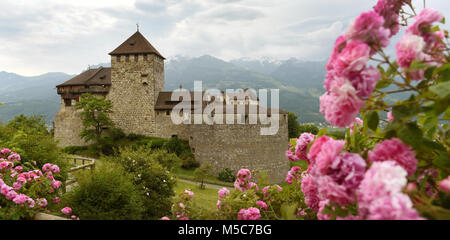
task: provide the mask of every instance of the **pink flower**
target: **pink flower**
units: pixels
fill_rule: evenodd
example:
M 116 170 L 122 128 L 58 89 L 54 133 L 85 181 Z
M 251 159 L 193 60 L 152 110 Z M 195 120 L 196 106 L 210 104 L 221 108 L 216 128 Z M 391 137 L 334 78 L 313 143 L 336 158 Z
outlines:
M 73 210 L 69 207 L 64 207 L 61 211 L 63 214 L 67 215 L 71 215 L 72 211 Z
M 294 150 L 288 149 L 287 151 L 286 149 L 285 156 L 291 161 L 298 161 L 301 159 L 299 158 L 295 155 L 295 154 Z
M 56 174 L 58 174 L 60 172 L 60 168 L 56 165 L 52 165 L 51 167 L 51 171 Z
M 167 217 L 165 216 L 160 219 L 162 220 L 171 220 Z
M 368 97 L 371 95 L 375 87 L 377 82 L 380 78 L 381 77 L 380 73 L 378 69 L 371 66 L 367 68 L 366 68 L 360 72 L 353 72 L 348 75 L 348 78 L 352 85 L 355 89 L 356 91 L 356 95 L 361 98 Z
M 307 150 L 308 145 L 314 140 L 315 136 L 314 134 L 308 133 L 302 133 L 299 138 L 296 139 L 295 154 L 298 158 L 298 159 L 303 160 L 309 161 L 306 150 Z
M 227 188 L 223 187 L 225 188 L 221 188 L 218 192 L 218 197 L 222 199 L 229 195 L 230 193 L 230 192 Z
M 430 30 L 431 26 L 432 23 L 441 21 L 444 17 L 439 11 L 429 8 L 425 8 L 415 17 L 415 21 L 413 24 L 409 25 L 405 32 L 408 34 L 412 34 L 422 36 L 426 38 L 428 37 L 430 33 L 429 28 Z M 427 40 L 427 38 L 425 42 L 429 43 Z
M 305 202 L 307 206 L 311 209 L 315 211 L 319 211 L 319 205 L 320 199 L 318 193 L 318 185 L 314 178 L 309 174 L 306 174 L 302 179 L 301 189 L 305 197 Z
M 16 161 L 20 161 L 21 159 L 20 155 L 16 153 L 12 153 L 8 156 L 8 160 L 10 161 L 14 161 L 12 162 Z
M 70 217 L 74 220 L 76 220 L 78 218 L 74 215 L 73 215 Z
M 373 8 L 376 13 L 384 18 L 384 22 L 383 26 L 391 31 L 390 32 L 389 38 L 390 37 L 394 35 L 398 32 L 400 27 L 398 21 L 399 16 L 399 12 L 403 4 L 407 2 L 410 2 L 410 0 L 379 0 L 377 4 Z
M 14 168 L 16 172 L 21 172 L 23 169 L 23 167 L 21 166 L 17 166 Z
M 251 207 L 247 209 L 241 209 L 238 214 L 238 220 L 259 220 L 261 216 L 259 209 Z
M 374 162 L 368 171 L 365 172 L 364 178 L 359 186 L 358 193 L 358 204 L 360 215 L 365 216 L 371 213 L 371 207 L 374 202 L 384 197 L 402 194 L 402 190 L 405 186 L 407 182 L 406 176 L 408 175 L 405 169 L 399 166 L 393 161 L 383 161 L 381 162 Z
M 369 11 L 363 13 L 355 19 L 355 20 L 347 31 L 346 34 L 346 39 L 359 40 L 371 46 L 376 51 L 380 46 L 385 47 L 389 44 L 389 40 L 390 30 L 383 27 L 384 21 L 383 17 L 379 15 L 373 11 Z
M 183 192 L 189 196 L 189 199 L 192 199 L 194 197 L 194 193 L 193 192 L 189 190 L 185 190 L 185 192 Z
M 362 220 L 362 217 L 360 216 L 356 216 L 349 214 L 351 215 L 347 215 L 346 217 L 338 217 L 337 215 L 336 220 Z
M 393 116 L 392 111 L 389 111 L 387 114 L 388 120 L 390 121 L 394 121 L 394 117 Z
M 29 197 L 24 194 L 19 194 L 17 195 L 16 193 L 16 195 L 13 199 L 12 201 L 17 204 L 24 204 L 27 200 L 28 198 Z
M 415 158 L 415 154 L 412 148 L 407 145 L 397 138 L 393 138 L 389 140 L 386 140 L 376 145 L 374 149 L 368 153 L 368 160 L 373 162 L 380 161 L 385 161 L 392 160 L 402 167 L 407 171 L 409 175 L 413 174 L 417 168 L 417 159 Z
M 342 150 L 344 145 L 345 145 L 345 141 L 339 140 L 335 140 L 330 137 L 326 136 L 321 136 L 315 140 L 310 148 L 309 153 L 309 157 L 314 160 L 314 164 L 319 172 L 325 174 L 328 168 L 333 160 Z
M 332 54 L 326 66 L 326 70 L 329 71 L 333 70 L 334 68 L 334 63 L 341 52 L 346 46 L 347 41 L 344 35 L 340 35 L 336 40 L 335 44 L 333 48 Z M 327 87 L 324 88 L 328 89 Z
M 43 165 L 42 170 L 42 171 L 46 172 L 51 171 L 52 164 L 48 163 L 47 163 Z
M 351 124 L 358 113 L 360 109 L 365 103 L 356 95 L 357 93 L 355 89 L 349 81 L 345 79 L 345 83 L 339 87 L 335 85 L 332 88 L 330 92 L 326 93 L 320 97 L 320 110 L 323 115 L 327 121 L 335 126 L 340 127 L 346 127 Z
M 187 217 L 183 217 L 178 220 L 191 220 Z
M 46 207 L 48 204 L 47 200 L 44 198 L 40 198 L 36 199 L 38 206 L 42 208 Z
M 357 40 L 346 43 L 346 47 L 342 50 L 333 63 L 333 70 L 340 74 L 337 76 L 347 76 L 351 72 L 359 72 L 363 70 L 369 60 L 370 54 L 370 47 L 362 41 Z
M 441 191 L 448 193 L 450 193 L 450 176 L 445 179 L 441 180 L 438 186 Z
M 411 182 L 407 184 L 406 188 L 406 192 L 410 193 L 414 192 L 418 190 L 418 188 L 416 184 L 412 182 Z
M 53 180 L 51 183 L 51 186 L 55 189 L 57 189 L 61 186 L 62 182 L 61 181 L 57 181 Z
M 300 174 L 299 173 L 301 170 L 301 168 L 297 166 L 293 166 L 295 167 L 292 167 L 290 171 L 287 172 L 289 173 L 287 173 L 285 181 L 289 184 L 292 184 L 293 180 L 296 179 L 298 180 L 300 178 Z
M 7 148 L 4 148 L 0 150 L 0 155 L 1 155 L 5 157 L 11 152 L 11 150 Z
M 59 197 L 55 197 L 54 202 L 56 204 L 60 203 L 60 198 Z
M 400 67 L 405 70 L 409 68 L 414 60 L 423 61 L 429 57 L 424 53 L 425 41 L 419 36 L 411 34 L 405 34 L 400 41 L 396 44 L 396 50 L 397 60 Z M 424 70 L 415 70 L 408 73 L 412 80 L 419 80 L 423 79 L 424 75 Z
M 248 185 L 248 189 L 254 189 L 255 191 L 259 191 L 258 185 L 256 183 L 252 182 L 251 181 Z
M 259 200 L 255 202 L 257 203 L 255 204 L 259 205 L 259 207 L 263 210 L 267 210 L 267 206 L 268 207 L 266 203 L 263 201 Z
M 220 200 L 219 199 L 216 204 L 217 207 L 220 211 L 221 207 L 222 202 Z
M 250 170 L 246 169 L 240 169 L 237 174 L 237 178 L 241 180 L 242 181 L 246 181 L 250 180 L 251 176 L 251 174 Z
M 16 190 L 19 190 L 22 186 L 23 185 L 18 182 L 14 182 L 13 184 L 13 188 Z
M 422 219 L 414 208 L 412 203 L 409 197 L 405 194 L 398 193 L 400 194 L 389 195 L 376 199 L 372 202 L 369 208 L 369 213 L 367 217 L 368 220 L 420 220 Z
M 5 196 L 7 200 L 11 200 L 15 202 L 15 203 L 20 203 L 24 197 L 25 197 L 27 196 L 23 194 L 19 194 L 22 195 L 18 198 L 16 197 L 20 196 L 13 190 L 11 190 L 7 192 Z M 13 200 L 15 199 L 17 198 L 17 200 L 15 201 Z M 23 200 L 26 201 L 26 198 Z

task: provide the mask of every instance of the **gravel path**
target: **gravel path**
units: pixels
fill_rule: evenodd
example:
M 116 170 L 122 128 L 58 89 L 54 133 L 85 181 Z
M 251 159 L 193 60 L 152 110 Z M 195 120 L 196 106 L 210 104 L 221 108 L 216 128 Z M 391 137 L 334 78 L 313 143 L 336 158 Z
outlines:
M 225 186 L 218 185 L 206 183 L 204 183 L 204 186 L 211 188 L 220 189 L 225 187 L 226 188 L 230 190 L 232 190 L 232 188 Z M 178 177 L 178 181 L 179 181 L 192 184 L 199 185 L 200 183 L 198 182 L 187 180 L 179 178 Z

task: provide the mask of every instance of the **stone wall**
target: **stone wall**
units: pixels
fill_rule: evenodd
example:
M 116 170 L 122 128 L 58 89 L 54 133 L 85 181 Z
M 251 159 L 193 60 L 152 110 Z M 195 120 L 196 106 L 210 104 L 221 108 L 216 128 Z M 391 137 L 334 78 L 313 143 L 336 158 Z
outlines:
M 150 136 L 154 136 L 156 132 L 155 113 L 154 107 L 158 93 L 164 86 L 164 72 L 163 59 L 153 55 L 148 55 L 146 60 L 142 54 L 139 54 L 137 63 L 132 54 L 127 62 L 125 56 L 120 57 L 120 61 L 117 56 L 111 56 L 111 87 L 107 97 L 113 103 L 113 114 L 111 114 L 111 118 L 117 127 L 123 129 L 126 134 L 135 133 Z
M 83 128 L 82 120 L 79 111 L 75 110 L 75 106 L 70 106 L 66 107 L 63 103 L 59 112 L 55 115 L 54 124 L 54 137 L 57 142 L 59 147 L 76 146 L 81 146 L 88 145 L 79 135 Z
M 189 125 L 179 124 L 177 125 L 172 122 L 171 117 L 171 111 L 167 110 L 168 111 L 158 111 L 157 109 L 156 114 L 156 131 L 154 136 L 156 137 L 165 138 L 169 138 L 175 135 L 182 139 L 188 140 L 189 134 L 189 130 L 188 132 Z
M 280 126 L 277 135 L 260 136 L 261 125 L 259 124 L 209 125 L 189 125 L 189 142 L 192 150 L 197 160 L 202 163 L 209 163 L 213 168 L 214 173 L 216 174 L 225 168 L 229 168 L 235 172 L 242 168 L 247 168 L 251 170 L 266 170 L 272 183 L 279 183 L 284 181 L 286 173 L 289 169 L 289 161 L 285 156 L 289 140 L 288 138 L 287 117 L 280 114 Z

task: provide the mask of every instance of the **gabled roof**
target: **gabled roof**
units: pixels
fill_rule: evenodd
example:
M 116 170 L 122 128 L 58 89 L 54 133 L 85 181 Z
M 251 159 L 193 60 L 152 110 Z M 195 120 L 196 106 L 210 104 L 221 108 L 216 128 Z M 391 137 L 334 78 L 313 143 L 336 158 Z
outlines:
M 108 68 L 100 67 L 96 69 L 90 69 L 85 71 L 71 79 L 61 84 L 56 86 L 57 87 L 70 86 L 77 86 L 83 85 L 81 86 L 100 85 L 111 85 L 111 68 Z
M 151 54 L 155 54 L 160 57 L 164 59 L 165 59 L 150 43 L 138 30 L 137 32 L 130 37 L 113 51 L 108 54 L 111 55 L 133 54 L 145 54 L 143 53 Z

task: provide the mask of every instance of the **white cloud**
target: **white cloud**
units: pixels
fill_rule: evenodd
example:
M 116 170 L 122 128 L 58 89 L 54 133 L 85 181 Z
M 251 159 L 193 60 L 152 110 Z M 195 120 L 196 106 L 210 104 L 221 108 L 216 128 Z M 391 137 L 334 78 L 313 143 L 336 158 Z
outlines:
M 134 1 L 112 0 L 80 0 L 74 1 L 40 0 L 19 1 L 11 0 L 0 0 L 0 69 L 26 75 L 31 75 L 54 71 L 61 71 L 69 73 L 78 73 L 88 65 L 109 61 L 108 53 L 132 34 L 136 28 L 135 24 L 139 22 L 141 31 L 162 54 L 167 57 L 178 55 L 197 56 L 207 54 L 227 60 L 244 57 L 256 58 L 266 56 L 274 58 L 288 58 L 293 57 L 316 60 L 328 58 L 336 36 L 343 33 L 353 19 L 361 12 L 370 10 L 377 1 L 343 0 L 336 1 L 324 0 L 277 0 L 138 0 Z M 427 6 L 439 9 L 446 17 L 450 15 L 448 0 L 427 1 Z M 413 0 L 421 11 L 423 0 Z

